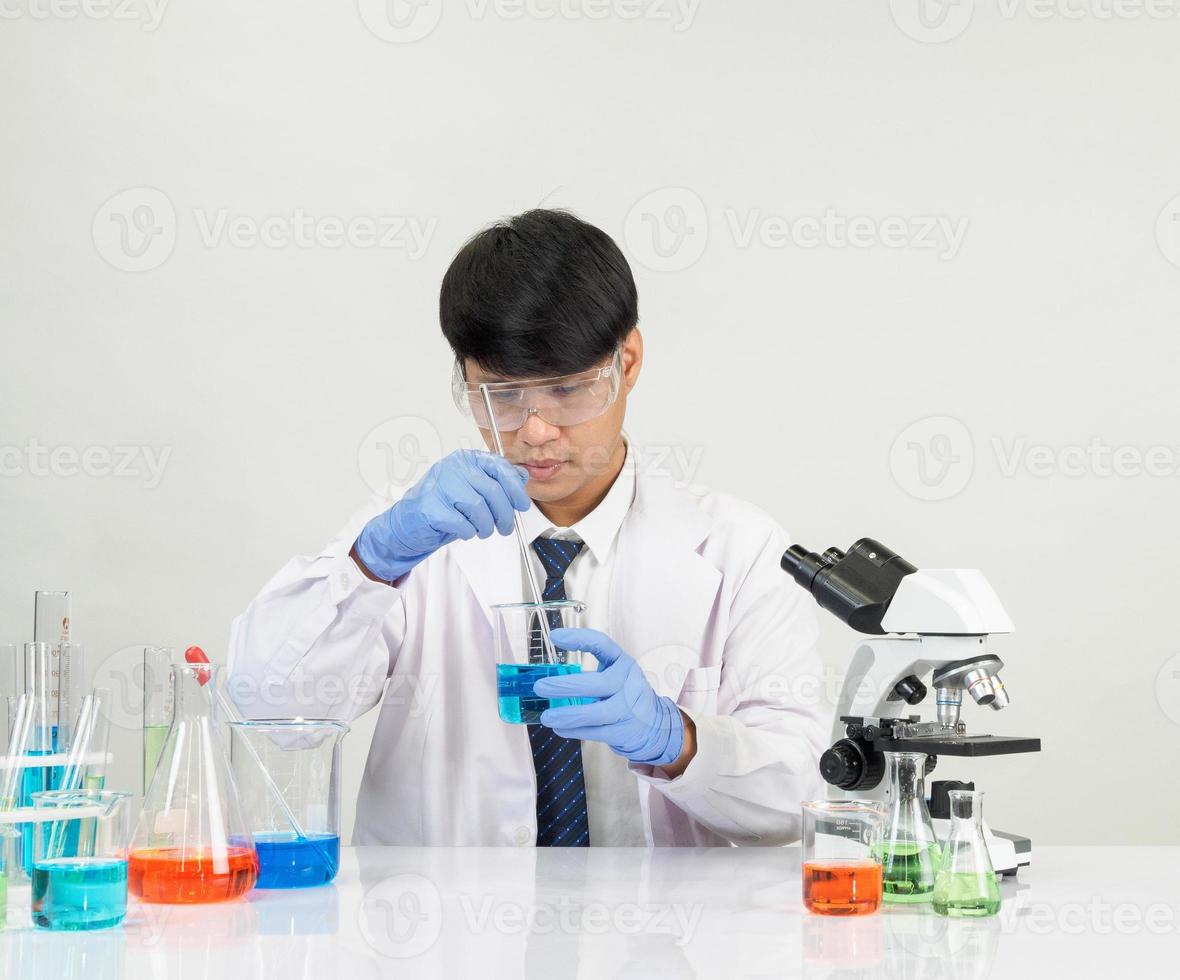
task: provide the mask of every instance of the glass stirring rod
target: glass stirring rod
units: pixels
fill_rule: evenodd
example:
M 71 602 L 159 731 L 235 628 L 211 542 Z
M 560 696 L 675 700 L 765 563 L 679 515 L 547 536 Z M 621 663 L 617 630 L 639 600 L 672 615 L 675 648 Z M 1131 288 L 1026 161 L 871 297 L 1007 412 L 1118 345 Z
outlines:
M 529 556 L 529 549 L 520 512 L 513 508 L 513 515 L 515 530 L 522 559 L 525 566 L 527 579 L 535 604 L 540 605 L 542 601 L 542 595 Z M 487 384 L 480 384 L 479 389 L 483 399 L 496 450 L 501 457 L 505 456 L 499 431 L 495 421 L 493 408 Z M 543 644 L 550 663 L 562 663 L 565 659 L 558 657 L 552 642 L 547 615 L 537 616 L 541 626 Z

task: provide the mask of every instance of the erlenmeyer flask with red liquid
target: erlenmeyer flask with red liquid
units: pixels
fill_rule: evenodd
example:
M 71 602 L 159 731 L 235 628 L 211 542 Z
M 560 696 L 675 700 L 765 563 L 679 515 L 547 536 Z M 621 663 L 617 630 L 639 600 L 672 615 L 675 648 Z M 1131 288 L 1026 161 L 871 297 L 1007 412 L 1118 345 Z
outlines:
M 174 698 L 173 718 L 150 783 L 130 850 L 128 862 L 128 890 L 143 901 L 161 903 L 206 903 L 236 898 L 251 889 L 259 876 L 259 861 L 248 823 L 244 818 L 215 713 L 217 666 L 210 664 L 174 664 L 171 669 Z

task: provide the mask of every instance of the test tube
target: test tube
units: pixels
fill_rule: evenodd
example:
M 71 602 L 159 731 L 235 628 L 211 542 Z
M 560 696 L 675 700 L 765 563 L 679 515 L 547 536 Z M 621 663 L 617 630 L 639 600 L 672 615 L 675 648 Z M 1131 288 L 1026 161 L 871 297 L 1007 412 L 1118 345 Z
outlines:
M 150 646 L 143 649 L 143 791 L 145 796 L 158 761 L 173 716 L 173 687 L 171 679 L 171 666 L 174 659 L 173 648 Z
M 34 641 L 25 644 L 23 661 L 26 692 L 29 696 L 31 716 L 30 728 L 25 753 L 26 757 L 51 755 L 54 750 L 54 723 L 56 712 L 56 689 L 53 685 L 51 649 L 47 642 Z M 28 766 L 22 770 L 18 806 L 32 805 L 32 793 L 53 789 L 53 767 Z M 33 853 L 33 824 L 25 823 L 19 825 L 22 842 L 22 866 L 26 875 L 31 872 Z M 54 706 L 53 715 L 50 711 L 51 699 Z
M 0 644 L 0 715 L 0 738 L 6 751 L 10 742 L 12 730 L 15 719 L 16 700 L 24 693 L 24 689 L 20 655 L 17 645 L 12 643 Z

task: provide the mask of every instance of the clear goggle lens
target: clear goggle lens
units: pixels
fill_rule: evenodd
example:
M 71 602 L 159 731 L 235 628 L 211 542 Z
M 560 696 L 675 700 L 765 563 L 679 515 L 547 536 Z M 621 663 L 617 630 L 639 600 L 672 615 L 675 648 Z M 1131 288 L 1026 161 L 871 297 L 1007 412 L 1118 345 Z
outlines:
M 617 351 L 609 366 L 576 374 L 527 382 L 496 382 L 487 384 L 497 429 L 503 432 L 519 429 L 531 414 L 537 414 L 545 421 L 558 427 L 572 426 L 592 419 L 604 413 L 617 397 L 620 371 L 619 357 Z M 462 376 L 460 365 L 456 362 L 453 380 L 453 395 L 457 407 L 481 428 L 491 428 L 480 384 L 467 383 Z

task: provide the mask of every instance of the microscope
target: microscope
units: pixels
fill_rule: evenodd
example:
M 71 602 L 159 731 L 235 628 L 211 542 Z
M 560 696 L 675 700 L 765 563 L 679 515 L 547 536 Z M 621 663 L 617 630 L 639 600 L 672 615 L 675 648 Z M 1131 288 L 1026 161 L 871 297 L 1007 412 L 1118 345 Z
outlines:
M 884 799 L 885 751 L 926 752 L 928 775 L 940 755 L 976 757 L 1040 751 L 1040 739 L 971 733 L 959 716 L 965 693 L 977 704 L 998 712 L 1010 703 L 1000 675 L 1004 663 L 986 649 L 989 634 L 1012 632 L 1012 623 L 986 578 L 975 569 L 919 569 L 877 541 L 862 537 L 845 552 L 833 547 L 818 555 L 794 544 L 782 556 L 781 565 L 820 605 L 867 638 L 858 643 L 840 691 L 830 748 L 822 754 L 819 766 L 833 799 Z M 995 872 L 1011 876 L 1031 861 L 1031 843 L 1027 838 L 991 830 L 985 824 L 985 837 Z M 932 781 L 929 808 L 940 838 L 949 822 L 949 790 L 975 788 L 972 782 Z M 935 721 L 922 721 L 919 714 L 901 714 L 927 698 L 927 674 L 935 693 Z

